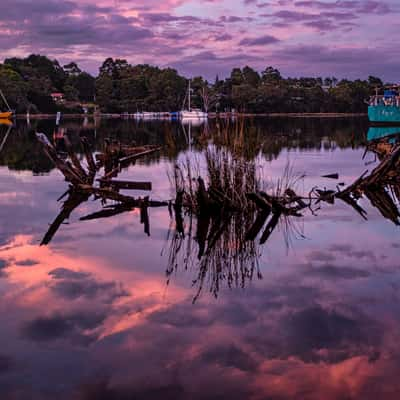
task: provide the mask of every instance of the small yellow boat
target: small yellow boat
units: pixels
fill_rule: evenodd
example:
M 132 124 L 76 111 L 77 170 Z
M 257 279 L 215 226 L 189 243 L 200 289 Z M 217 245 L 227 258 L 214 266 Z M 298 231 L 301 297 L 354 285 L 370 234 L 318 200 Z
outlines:
M 12 111 L 8 111 L 6 112 L 0 112 L 0 120 L 7 119 L 11 119 L 13 115 Z
M 0 90 L 0 95 L 3 100 L 4 103 L 7 107 L 8 111 L 1 111 L 0 109 L 0 119 L 12 119 L 13 115 L 13 112 L 8 102 L 1 89 Z

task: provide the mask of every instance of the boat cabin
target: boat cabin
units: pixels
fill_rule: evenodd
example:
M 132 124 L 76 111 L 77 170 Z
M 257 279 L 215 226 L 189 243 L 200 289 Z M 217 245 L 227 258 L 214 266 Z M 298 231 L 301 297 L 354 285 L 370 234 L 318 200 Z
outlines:
M 371 97 L 369 103 L 370 106 L 393 106 L 400 107 L 400 98 L 398 90 L 392 89 L 386 89 L 388 90 L 384 90 L 384 94 L 380 95 L 376 94 L 376 95 Z

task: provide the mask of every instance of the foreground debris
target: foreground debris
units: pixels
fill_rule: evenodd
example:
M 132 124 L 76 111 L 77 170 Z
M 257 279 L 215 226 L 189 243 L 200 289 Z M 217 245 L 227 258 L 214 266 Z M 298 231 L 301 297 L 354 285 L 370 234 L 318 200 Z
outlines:
M 68 191 L 58 200 L 66 199 L 59 214 L 51 225 L 41 244 L 45 245 L 49 244 L 64 221 L 68 219 L 73 211 L 92 196 L 97 200 L 101 200 L 104 209 L 80 219 L 84 221 L 108 217 L 131 211 L 136 208 L 140 209 L 141 220 L 146 234 L 150 235 L 150 227 L 148 213 L 148 208 L 155 207 L 165 207 L 169 203 L 150 200 L 148 196 L 143 198 L 137 198 L 120 193 L 120 190 L 133 190 L 152 191 L 152 182 L 140 182 L 116 180 L 111 178 L 117 177 L 123 167 L 128 165 L 145 156 L 159 151 L 161 147 L 149 146 L 125 146 L 115 143 L 105 142 L 105 152 L 97 155 L 95 160 L 87 138 L 80 138 L 80 145 L 86 161 L 86 169 L 82 164 L 74 150 L 68 137 L 64 135 L 64 145 L 68 155 L 68 160 L 64 160 L 53 145 L 43 133 L 36 133 L 37 139 L 42 143 L 45 153 L 64 176 L 66 181 L 70 183 Z M 104 175 L 96 179 L 96 176 L 103 167 Z M 111 205 L 106 204 L 111 201 Z M 95 185 L 96 181 L 99 185 Z

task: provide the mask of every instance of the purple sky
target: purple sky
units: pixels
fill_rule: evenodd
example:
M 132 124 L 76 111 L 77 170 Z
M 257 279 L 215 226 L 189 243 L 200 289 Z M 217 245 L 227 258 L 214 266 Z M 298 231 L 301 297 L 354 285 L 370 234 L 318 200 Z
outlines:
M 2 10 L 0 17 L 0 46 L 2 58 L 38 53 L 57 58 L 63 63 L 74 60 L 91 73 L 96 74 L 100 63 L 108 56 L 125 58 L 132 63 L 147 63 L 174 67 L 187 76 L 201 74 L 209 78 L 227 75 L 232 67 L 249 65 L 260 71 L 270 64 L 278 68 L 286 76 L 317 75 L 356 78 L 364 78 L 371 74 L 380 76 L 389 81 L 396 81 L 400 65 L 398 57 L 400 5 L 397 0 L 168 0 L 159 1 L 152 0 L 1 0 Z

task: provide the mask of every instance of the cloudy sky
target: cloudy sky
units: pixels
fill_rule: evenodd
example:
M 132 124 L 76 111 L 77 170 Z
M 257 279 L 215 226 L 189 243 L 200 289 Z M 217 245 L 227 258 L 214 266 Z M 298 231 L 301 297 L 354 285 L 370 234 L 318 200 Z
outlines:
M 33 52 L 48 55 L 64 62 L 75 60 L 85 69 L 95 74 L 101 62 L 108 56 L 125 58 L 134 63 L 147 63 L 174 67 L 187 76 L 201 74 L 211 78 L 218 74 L 224 77 L 233 67 L 248 65 L 260 70 L 269 65 L 277 66 L 285 76 L 316 75 L 356 78 L 373 74 L 383 76 L 386 80 L 397 81 L 400 64 L 398 58 L 400 5 L 397 0 L 163 0 L 1 0 L 2 10 L 0 17 L 0 40 L 1 58 L 26 55 Z

